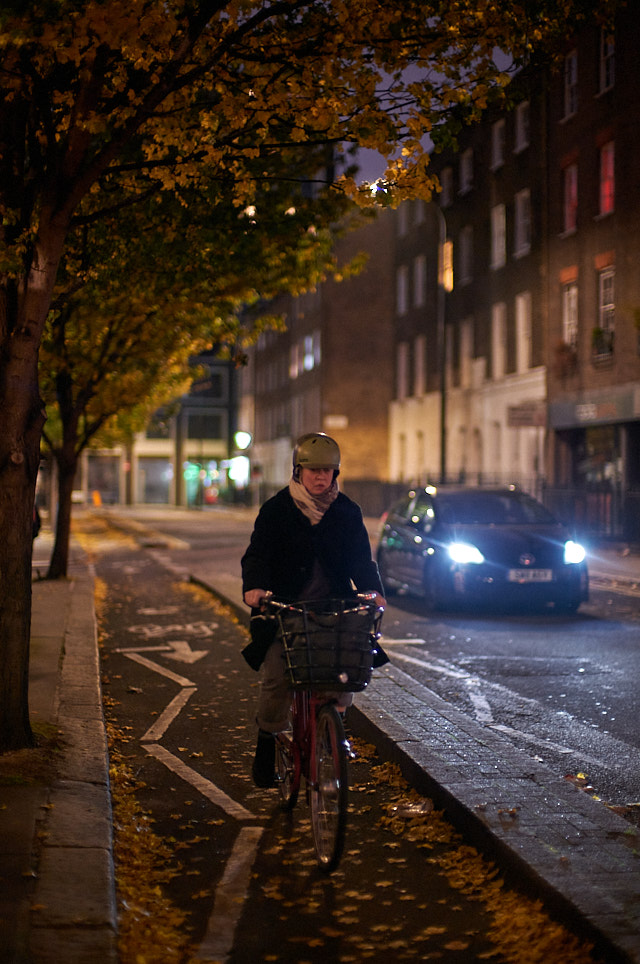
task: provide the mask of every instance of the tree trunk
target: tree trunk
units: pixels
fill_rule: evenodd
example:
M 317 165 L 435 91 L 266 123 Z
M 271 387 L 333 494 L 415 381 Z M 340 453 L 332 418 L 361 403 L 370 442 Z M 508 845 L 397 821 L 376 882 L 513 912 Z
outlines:
M 0 753 L 33 745 L 28 708 L 28 677 L 31 613 L 31 603 L 33 510 L 39 458 L 40 433 L 43 421 L 35 376 L 37 355 L 34 351 L 32 377 L 18 383 L 11 375 L 18 368 L 18 377 L 25 374 L 24 358 L 19 358 L 16 365 L 8 364 L 0 372 L 0 409 L 3 413 L 3 430 L 0 442 Z
M 65 457 L 64 453 L 56 452 L 55 456 L 58 470 L 58 506 L 54 546 L 47 575 L 47 579 L 58 579 L 67 577 L 71 526 L 72 504 L 72 495 L 78 459 L 74 452 L 73 457 Z
M 64 226 L 56 225 L 54 230 L 42 231 L 33 250 L 29 269 L 19 284 L 5 277 L 0 292 L 0 411 L 2 415 L 2 430 L 0 434 L 0 753 L 33 745 L 28 706 L 29 653 L 31 629 L 31 578 L 33 508 L 40 455 L 40 439 L 45 416 L 38 388 L 37 370 L 39 346 L 51 298 L 64 238 Z

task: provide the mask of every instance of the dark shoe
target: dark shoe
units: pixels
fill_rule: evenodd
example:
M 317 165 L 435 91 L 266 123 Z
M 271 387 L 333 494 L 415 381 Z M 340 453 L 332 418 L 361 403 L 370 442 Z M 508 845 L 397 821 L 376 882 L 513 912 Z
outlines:
M 252 775 L 255 785 L 261 788 L 272 788 L 275 784 L 275 738 L 273 734 L 259 729 L 254 760 L 252 767 Z

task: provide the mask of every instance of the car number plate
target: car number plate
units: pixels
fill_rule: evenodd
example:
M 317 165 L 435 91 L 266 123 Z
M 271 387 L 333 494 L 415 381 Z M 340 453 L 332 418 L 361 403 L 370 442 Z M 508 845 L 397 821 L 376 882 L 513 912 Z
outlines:
M 553 578 L 553 572 L 549 569 L 510 569 L 508 575 L 508 581 L 517 582 L 523 583 L 528 582 L 550 582 Z

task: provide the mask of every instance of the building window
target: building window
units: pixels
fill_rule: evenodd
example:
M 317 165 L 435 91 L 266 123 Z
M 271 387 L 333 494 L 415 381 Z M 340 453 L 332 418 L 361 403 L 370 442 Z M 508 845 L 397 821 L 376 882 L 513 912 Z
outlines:
M 470 147 L 462 153 L 460 160 L 460 194 L 468 193 L 473 187 L 473 152 Z
M 506 214 L 504 204 L 499 204 L 494 207 L 491 212 L 491 268 L 496 269 L 504 266 L 506 259 Z
M 563 170 L 563 233 L 570 233 L 576 230 L 577 224 L 578 196 L 578 171 L 577 164 L 570 164 Z
M 223 437 L 222 422 L 222 418 L 221 414 L 209 413 L 203 413 L 199 414 L 189 414 L 187 422 L 187 439 L 219 439 Z
M 404 202 L 399 205 L 397 219 L 397 226 L 398 236 L 402 237 L 407 234 L 409 223 L 409 202 Z
M 396 309 L 399 316 L 406 314 L 408 307 L 408 269 L 406 265 L 398 267 L 396 281 Z
M 466 225 L 460 232 L 459 248 L 460 254 L 459 264 L 460 282 L 463 285 L 471 282 L 473 278 L 473 229 L 472 225 Z
M 426 205 L 423 199 L 417 199 L 415 202 L 414 223 L 417 225 L 424 223 L 426 215 Z
M 413 302 L 415 307 L 421 307 L 425 305 L 426 301 L 426 259 L 423 254 L 415 258 L 414 263 L 413 292 Z
M 495 381 L 505 376 L 506 368 L 506 306 L 503 302 L 492 305 L 492 328 L 491 335 L 492 339 L 491 343 L 492 347 L 492 376 Z
M 604 215 L 612 213 L 614 209 L 615 197 L 615 159 L 614 142 L 612 141 L 603 145 L 600 150 L 600 214 Z
M 516 343 L 516 369 L 518 373 L 524 373 L 532 367 L 532 331 L 531 308 L 531 292 L 524 292 L 517 295 L 515 301 Z
M 426 338 L 423 334 L 416 337 L 414 345 L 414 395 L 419 396 L 425 395 L 426 387 Z
M 515 220 L 514 243 L 514 252 L 516 256 L 522 256 L 530 252 L 531 244 L 531 214 L 530 191 L 528 188 L 517 193 L 515 197 Z
M 397 349 L 397 399 L 401 401 L 407 398 L 409 393 L 409 387 L 408 383 L 409 375 L 409 345 L 406 341 L 398 344 Z
M 578 64 L 577 51 L 573 50 L 565 57 L 564 66 L 564 118 L 568 118 L 576 113 L 578 105 Z
M 473 339 L 474 334 L 473 327 L 473 318 L 468 318 L 463 321 L 461 325 L 460 336 L 460 384 L 462 388 L 470 388 L 472 384 Z
M 530 106 L 528 101 L 524 101 L 516 107 L 515 116 L 515 137 L 514 150 L 517 154 L 528 147 L 530 142 Z
M 562 295 L 562 342 L 575 350 L 577 346 L 578 336 L 578 287 L 577 282 L 571 282 L 563 286 Z
M 614 343 L 615 317 L 615 273 L 613 268 L 609 268 L 599 273 L 599 325 L 593 332 L 593 352 L 597 355 L 607 355 L 613 353 Z
M 453 172 L 451 167 L 445 167 L 440 174 L 441 192 L 441 206 L 444 208 L 449 207 L 453 201 Z
M 600 91 L 601 93 L 614 87 L 615 73 L 615 54 L 614 39 L 612 34 L 602 28 L 600 40 Z
M 501 167 L 504 163 L 505 137 L 505 119 L 500 119 L 493 124 L 491 130 L 491 169 L 495 170 Z
M 290 347 L 290 354 L 289 375 L 291 379 L 296 379 L 301 371 L 300 360 L 300 350 L 299 345 L 296 343 Z

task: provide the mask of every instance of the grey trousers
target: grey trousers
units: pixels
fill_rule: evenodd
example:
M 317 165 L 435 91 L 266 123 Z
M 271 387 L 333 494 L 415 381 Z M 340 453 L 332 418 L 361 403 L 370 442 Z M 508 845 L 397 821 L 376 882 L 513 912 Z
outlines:
M 276 640 L 269 648 L 262 666 L 260 690 L 256 720 L 260 729 L 275 733 L 288 729 L 289 711 L 293 696 L 293 691 L 289 685 L 282 641 Z M 353 703 L 353 694 L 349 692 L 336 692 L 327 695 L 336 699 L 339 710 L 344 710 Z

